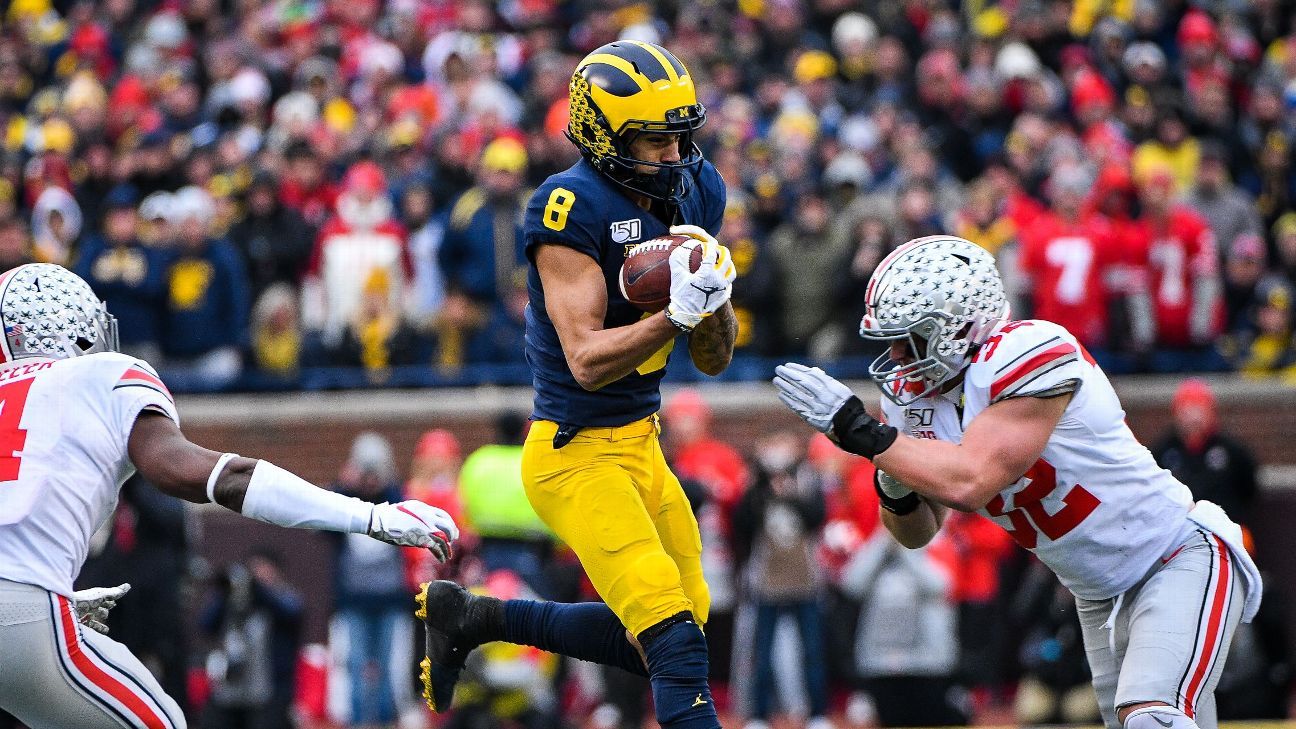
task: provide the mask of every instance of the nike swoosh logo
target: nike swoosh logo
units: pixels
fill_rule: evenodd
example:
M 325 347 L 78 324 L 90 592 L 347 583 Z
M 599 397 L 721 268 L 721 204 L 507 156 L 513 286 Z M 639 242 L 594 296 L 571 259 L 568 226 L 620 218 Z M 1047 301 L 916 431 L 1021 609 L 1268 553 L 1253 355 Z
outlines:
M 402 505 L 398 505 L 397 510 L 407 514 L 426 526 L 431 527 L 427 522 L 404 506 Z
M 632 286 L 652 269 L 642 269 L 629 276 L 626 281 L 627 286 Z
M 1152 716 L 1156 722 L 1162 726 L 1167 728 L 1172 727 L 1174 721 L 1164 721 L 1159 717 L 1154 714 Z

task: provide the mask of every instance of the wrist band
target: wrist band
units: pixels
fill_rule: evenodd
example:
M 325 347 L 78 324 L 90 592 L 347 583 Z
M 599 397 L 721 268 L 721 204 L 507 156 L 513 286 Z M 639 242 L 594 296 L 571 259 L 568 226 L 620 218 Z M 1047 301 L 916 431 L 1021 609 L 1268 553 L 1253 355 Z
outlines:
M 207 480 L 206 487 L 206 494 L 209 502 L 216 503 L 214 491 L 216 481 L 226 465 L 233 459 L 239 457 L 238 454 L 228 452 L 221 455 L 212 470 Z
M 912 513 L 921 505 L 921 500 L 918 494 L 912 491 L 900 498 L 890 497 L 881 487 L 878 472 L 875 470 L 874 479 L 875 490 L 879 498 L 881 507 L 900 517 Z
M 690 335 L 695 327 L 690 327 L 674 318 L 668 311 L 665 316 L 669 322 L 682 332 Z

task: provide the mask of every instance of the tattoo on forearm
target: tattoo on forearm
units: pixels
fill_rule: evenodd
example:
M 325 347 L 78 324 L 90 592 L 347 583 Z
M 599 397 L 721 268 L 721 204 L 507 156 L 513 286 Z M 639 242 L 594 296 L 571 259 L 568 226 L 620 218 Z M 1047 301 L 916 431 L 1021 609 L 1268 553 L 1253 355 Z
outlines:
M 689 347 L 691 358 L 697 367 L 706 372 L 717 372 L 727 367 L 732 358 L 737 332 L 738 323 L 731 307 L 726 305 L 695 328 L 689 338 Z

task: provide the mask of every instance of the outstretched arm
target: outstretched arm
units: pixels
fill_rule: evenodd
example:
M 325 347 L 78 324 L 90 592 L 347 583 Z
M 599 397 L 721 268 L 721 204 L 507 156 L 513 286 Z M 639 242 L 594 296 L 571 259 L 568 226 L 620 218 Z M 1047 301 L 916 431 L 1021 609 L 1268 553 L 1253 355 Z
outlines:
M 781 400 L 808 423 L 830 436 L 845 450 L 871 459 L 875 465 L 921 496 L 955 509 L 971 512 L 984 506 L 1000 491 L 1022 477 L 1039 458 L 1072 397 L 1071 392 L 1049 397 L 1014 397 L 991 404 L 972 421 L 959 444 L 910 437 L 870 416 L 849 388 L 817 368 L 791 363 L 776 368 L 775 383 Z
M 689 336 L 689 352 L 694 365 L 705 374 L 715 376 L 724 371 L 731 362 L 738 329 L 738 323 L 730 303 L 726 303 L 711 316 L 704 320 Z
M 215 502 L 247 517 L 281 526 L 366 534 L 381 541 L 404 546 L 428 547 L 443 562 L 449 555 L 449 543 L 459 536 L 456 525 L 446 512 L 418 501 L 376 505 L 319 488 L 270 462 L 214 452 L 190 442 L 170 417 L 145 409 L 136 419 L 128 440 L 128 455 L 139 472 L 165 493 L 195 503 Z
M 1046 398 L 1030 397 L 1011 398 L 992 404 L 972 421 L 959 444 L 900 435 L 889 448 L 873 457 L 874 463 L 922 495 L 961 511 L 973 511 L 984 506 L 999 492 L 1022 477 L 1037 461 L 1071 398 L 1071 393 Z

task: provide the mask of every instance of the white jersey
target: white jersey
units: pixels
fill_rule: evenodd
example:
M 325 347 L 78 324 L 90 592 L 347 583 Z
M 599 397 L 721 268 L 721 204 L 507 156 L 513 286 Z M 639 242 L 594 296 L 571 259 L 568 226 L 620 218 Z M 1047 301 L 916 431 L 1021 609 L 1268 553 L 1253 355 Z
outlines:
M 901 407 L 883 397 L 882 406 L 887 422 L 912 436 L 960 443 L 965 428 L 990 404 L 1012 397 L 1046 396 L 1074 390 L 1074 394 L 1037 463 L 1015 483 L 1007 486 L 980 512 L 1006 529 L 1018 543 L 1035 553 L 1076 596 L 1091 600 L 1107 600 L 1129 589 L 1169 550 L 1181 533 L 1193 503 L 1189 489 L 1156 463 L 1149 451 L 1138 442 L 1126 424 L 1124 411 L 1106 376 L 1069 332 L 1052 322 L 1031 320 L 1005 323 L 997 327 L 966 370 L 963 387 Z
M 88 552 L 91 535 L 109 518 L 116 506 L 120 486 L 135 471 L 126 454 L 129 436 L 139 412 L 150 407 L 179 422 L 173 399 L 153 369 L 142 361 L 123 354 L 108 352 L 61 360 L 27 359 L 0 368 L 0 579 L 34 585 L 68 597 Z

